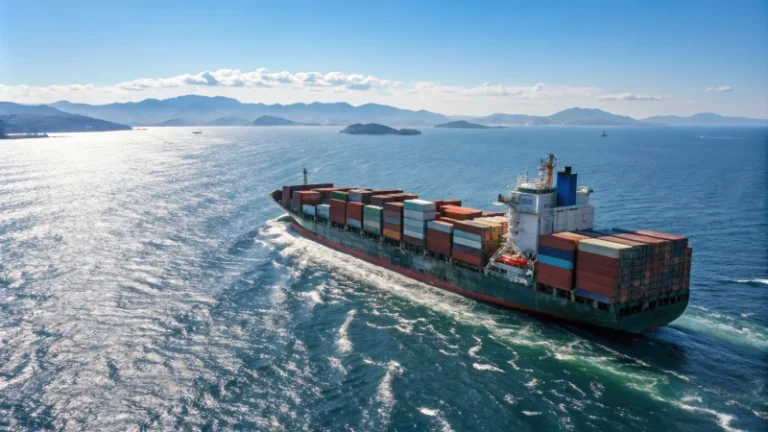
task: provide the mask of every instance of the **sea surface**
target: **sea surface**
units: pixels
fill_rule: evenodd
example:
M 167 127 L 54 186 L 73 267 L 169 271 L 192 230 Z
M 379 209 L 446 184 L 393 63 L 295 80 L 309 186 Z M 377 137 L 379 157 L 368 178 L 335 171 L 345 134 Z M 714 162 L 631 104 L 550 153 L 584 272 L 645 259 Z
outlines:
M 348 136 L 331 127 L 261 128 L 205 128 L 200 136 L 185 128 L 66 135 L 47 139 L 0 142 L 0 430 L 51 430 L 480 431 L 543 430 L 708 431 L 768 431 L 768 130 L 751 128 L 610 128 L 605 139 L 596 128 L 534 127 L 493 130 L 425 130 L 422 136 Z M 399 187 L 427 198 L 462 198 L 468 206 L 492 209 L 496 195 L 512 188 L 520 171 L 532 170 L 545 153 L 556 152 L 561 165 L 573 165 L 581 185 L 592 186 L 598 226 L 649 228 L 688 235 L 694 248 L 690 305 L 681 319 L 649 335 L 621 337 L 488 306 L 424 285 L 320 246 L 291 232 L 283 211 L 266 197 L 274 188 L 301 182 L 301 167 L 308 167 L 310 181 L 373 187 Z

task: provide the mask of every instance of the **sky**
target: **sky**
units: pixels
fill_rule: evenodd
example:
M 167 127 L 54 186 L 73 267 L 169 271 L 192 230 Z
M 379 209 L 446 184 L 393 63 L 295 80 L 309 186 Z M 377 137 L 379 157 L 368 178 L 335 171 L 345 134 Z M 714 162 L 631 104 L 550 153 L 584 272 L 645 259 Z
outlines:
M 145 1 L 113 2 L 82 0 L 72 1 L 0 0 L 0 100 L 36 104 L 61 100 L 97 104 L 167 98 L 186 94 L 221 95 L 247 102 L 281 103 L 318 102 L 378 103 L 416 110 L 423 109 L 453 115 L 485 115 L 498 112 L 545 115 L 575 106 L 595 108 L 640 118 L 656 115 L 689 115 L 699 112 L 716 112 L 724 115 L 768 118 L 768 0 L 708 1 L 529 1 L 479 2 L 393 1 L 384 2 L 282 1 Z

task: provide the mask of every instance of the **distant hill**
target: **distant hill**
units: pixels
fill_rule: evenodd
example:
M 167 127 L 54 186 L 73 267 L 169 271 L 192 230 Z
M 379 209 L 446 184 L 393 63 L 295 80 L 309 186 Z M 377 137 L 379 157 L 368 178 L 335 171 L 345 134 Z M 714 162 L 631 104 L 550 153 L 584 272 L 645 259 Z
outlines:
M 70 114 L 49 106 L 39 105 L 35 106 L 18 104 L 7 102 L 0 102 L 0 120 L 6 133 L 31 133 L 54 132 L 77 132 L 100 131 L 131 130 L 130 126 L 115 123 L 85 116 Z
M 420 131 L 412 129 L 397 129 L 379 124 L 371 123 L 369 124 L 354 124 L 347 127 L 339 132 L 341 133 L 357 135 L 363 134 L 370 135 L 387 135 L 391 134 L 396 135 L 421 135 Z
M 461 120 L 458 121 L 455 121 L 447 123 L 434 126 L 436 128 L 443 128 L 466 129 L 488 129 L 501 128 L 504 126 L 488 126 Z
M 223 117 L 220 117 L 205 123 L 205 125 L 210 126 L 239 126 L 247 124 L 248 120 L 244 118 L 232 116 L 227 116 Z
M 150 126 L 163 127 L 172 127 L 189 126 L 193 126 L 196 124 L 183 119 L 175 118 L 158 123 Z
M 758 119 L 742 117 L 728 117 L 712 113 L 699 113 L 689 117 L 671 116 L 656 116 L 647 118 L 641 121 L 644 122 L 674 126 L 763 126 L 768 126 L 768 120 L 764 119 Z
M 121 123 L 141 125 L 154 125 L 170 119 L 183 119 L 196 124 L 204 124 L 223 117 L 235 117 L 253 119 L 263 115 L 287 118 L 299 122 L 333 125 L 374 122 L 410 125 L 434 125 L 453 120 L 448 116 L 423 110 L 415 111 L 371 103 L 355 107 L 347 103 L 300 103 L 285 105 L 278 104 L 270 105 L 259 103 L 242 103 L 235 99 L 223 97 L 211 97 L 195 95 L 188 95 L 163 100 L 147 99 L 139 102 L 117 103 L 102 105 L 81 104 L 62 101 L 51 104 L 55 108 L 71 113 L 91 116 Z
M 625 126 L 642 125 L 646 124 L 630 117 L 613 114 L 599 109 L 595 109 L 579 108 L 577 107 L 564 110 L 548 116 L 533 116 L 517 114 L 504 114 L 500 113 L 485 117 L 475 118 L 473 122 L 486 125 L 561 125 L 607 126 Z
M 310 123 L 305 123 L 292 121 L 284 118 L 273 116 L 263 115 L 258 118 L 249 124 L 256 126 L 318 126 L 318 124 Z

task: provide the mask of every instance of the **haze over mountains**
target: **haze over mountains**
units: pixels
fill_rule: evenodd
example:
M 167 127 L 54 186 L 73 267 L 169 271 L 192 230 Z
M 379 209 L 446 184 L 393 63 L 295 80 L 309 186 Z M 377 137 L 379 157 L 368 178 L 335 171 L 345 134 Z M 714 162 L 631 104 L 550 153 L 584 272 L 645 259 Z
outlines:
M 675 125 L 768 125 L 768 120 L 720 116 L 716 114 L 700 114 L 690 117 L 660 116 L 641 120 L 614 114 L 598 109 L 572 108 L 547 116 L 533 116 L 521 114 L 495 114 L 483 117 L 449 116 L 424 110 L 415 111 L 377 104 L 354 106 L 347 103 L 298 103 L 289 105 L 253 103 L 242 103 L 235 99 L 220 96 L 214 97 L 188 95 L 163 100 L 147 99 L 139 102 L 117 103 L 102 105 L 77 104 L 63 101 L 50 104 L 56 108 L 68 112 L 125 124 L 138 125 L 155 125 L 175 119 L 181 120 L 186 124 L 204 125 L 208 124 L 221 125 L 244 124 L 262 116 L 280 117 L 295 122 L 331 125 L 347 125 L 355 123 L 378 123 L 392 125 L 432 126 L 458 120 L 469 120 L 473 123 L 492 126 L 531 125 L 590 125 L 597 126 L 662 124 Z
M 377 123 L 395 126 L 434 126 L 468 119 L 473 124 L 487 126 L 562 125 L 606 126 L 642 126 L 655 125 L 684 126 L 713 126 L 717 125 L 742 126 L 768 126 L 768 120 L 739 117 L 726 117 L 710 113 L 700 113 L 689 117 L 661 116 L 639 119 L 610 113 L 599 109 L 571 108 L 546 116 L 498 113 L 483 117 L 449 116 L 424 110 L 415 111 L 376 104 L 353 106 L 347 103 L 300 103 L 285 105 L 276 104 L 246 103 L 230 98 L 189 95 L 164 100 L 148 99 L 138 102 L 93 105 L 61 101 L 49 105 L 23 105 L 7 102 L 0 103 L 0 116 L 6 116 L 5 122 L 14 128 L 30 131 L 49 131 L 106 130 L 125 129 L 124 125 L 145 126 L 195 126 L 288 125 L 316 124 L 323 125 L 348 125 L 356 123 Z M 49 117 L 43 122 L 40 116 L 57 117 L 57 121 Z M 46 126 L 35 126 L 36 122 Z

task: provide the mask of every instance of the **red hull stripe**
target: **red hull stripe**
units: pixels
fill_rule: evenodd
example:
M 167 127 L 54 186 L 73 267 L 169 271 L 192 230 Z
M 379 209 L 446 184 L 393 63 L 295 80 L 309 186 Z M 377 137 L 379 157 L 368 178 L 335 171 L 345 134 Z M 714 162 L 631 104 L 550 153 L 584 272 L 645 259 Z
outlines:
M 433 286 L 470 298 L 504 307 L 528 312 L 560 319 L 561 317 L 525 307 L 471 291 L 465 290 L 437 279 L 429 275 L 418 273 L 392 264 L 382 259 L 378 259 L 348 248 L 321 237 L 292 221 L 291 226 L 299 233 L 331 248 L 348 254 L 365 261 L 398 273 Z

